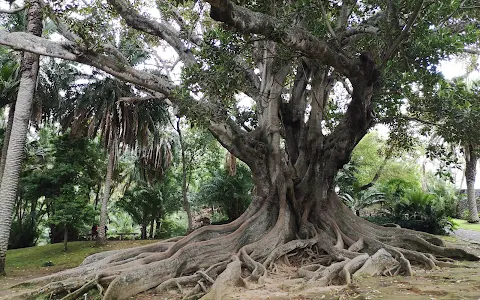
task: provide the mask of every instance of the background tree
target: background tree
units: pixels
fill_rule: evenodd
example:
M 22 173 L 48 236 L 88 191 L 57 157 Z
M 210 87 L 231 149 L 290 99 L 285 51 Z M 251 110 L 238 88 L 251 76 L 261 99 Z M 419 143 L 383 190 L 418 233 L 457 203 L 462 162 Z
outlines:
M 241 216 L 251 202 L 251 191 L 253 187 L 250 171 L 242 164 L 237 164 L 235 175 L 230 175 L 228 169 L 218 170 L 215 171 L 213 177 L 200 186 L 198 193 L 196 195 L 197 201 L 207 204 L 211 207 L 214 206 L 218 207 L 226 216 L 229 222 L 233 221 Z
M 11 134 L 9 139 L 4 171 L 0 188 L 0 275 L 5 275 L 5 260 L 9 237 L 12 218 L 12 213 L 14 202 L 17 192 L 19 178 L 21 170 L 22 160 L 25 143 L 36 84 L 37 75 L 39 66 L 39 55 L 33 53 L 25 52 L 22 57 L 20 69 L 21 76 L 15 108 Z M 41 5 L 39 1 L 35 0 L 28 1 L 26 32 L 36 36 L 41 36 L 43 26 L 42 22 Z
M 180 151 L 180 161 L 182 172 L 182 191 L 183 207 L 187 215 L 188 224 L 187 231 L 190 232 L 193 228 L 193 217 L 192 210 L 188 195 L 190 187 L 194 182 L 193 174 L 201 165 L 200 161 L 205 156 L 208 146 L 212 147 L 213 138 L 210 133 L 204 130 L 196 128 L 182 128 L 183 126 L 180 118 L 178 118 L 176 124 L 172 124 L 178 136 Z
M 77 239 L 80 229 L 90 227 L 94 219 L 93 205 L 90 200 L 90 193 L 101 177 L 102 166 L 99 146 L 84 138 L 73 138 L 69 133 L 53 138 L 54 130 L 49 137 L 44 133 L 44 139 L 39 141 L 46 144 L 45 139 L 49 139 L 50 149 L 44 147 L 42 152 L 38 151 L 34 154 L 37 158 L 41 154 L 37 166 L 30 162 L 29 167 L 23 174 L 21 196 L 25 203 L 31 203 L 33 213 L 38 214 L 34 222 L 39 222 L 44 214 L 46 218 L 46 223 L 50 230 L 50 238 L 52 243 L 63 241 L 66 247 L 68 239 Z
M 412 113 L 428 123 L 435 125 L 430 128 L 443 139 L 439 141 L 455 145 L 461 145 L 465 159 L 465 175 L 467 186 L 467 198 L 469 209 L 469 214 L 468 221 L 475 223 L 479 221 L 475 195 L 475 183 L 478 154 L 480 146 L 478 142 L 480 138 L 480 130 L 478 130 L 477 122 L 480 116 L 480 101 L 478 94 L 480 87 L 476 82 L 469 88 L 461 79 L 453 82 L 442 81 L 432 92 L 424 95 L 415 94 L 417 102 L 413 102 Z M 430 145 L 430 156 L 439 156 L 444 157 L 454 154 L 443 145 Z M 455 162 L 445 159 L 448 163 L 452 164 Z
M 101 202 L 101 208 L 98 239 L 99 244 L 105 243 L 106 239 L 105 228 L 107 220 L 107 206 L 112 186 L 112 182 L 116 159 L 121 150 L 132 149 L 140 156 L 140 163 L 162 174 L 169 162 L 169 145 L 163 141 L 159 131 L 166 121 L 168 114 L 163 105 L 155 100 L 135 101 L 138 97 L 129 86 L 117 80 L 108 77 L 104 77 L 91 82 L 82 89 L 71 93 L 69 103 L 64 105 L 64 109 L 61 117 L 63 121 L 64 127 L 71 127 L 74 134 L 79 136 L 86 135 L 93 137 L 98 133 L 107 152 L 108 158 L 107 170 Z

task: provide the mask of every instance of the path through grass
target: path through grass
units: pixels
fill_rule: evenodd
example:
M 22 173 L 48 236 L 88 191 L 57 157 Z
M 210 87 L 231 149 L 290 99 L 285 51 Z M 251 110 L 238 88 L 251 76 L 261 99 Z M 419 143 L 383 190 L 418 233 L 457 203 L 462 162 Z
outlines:
M 468 223 L 468 221 L 459 219 L 453 219 L 453 220 L 458 226 L 458 228 L 463 229 L 471 230 L 476 231 L 480 231 L 480 223 Z

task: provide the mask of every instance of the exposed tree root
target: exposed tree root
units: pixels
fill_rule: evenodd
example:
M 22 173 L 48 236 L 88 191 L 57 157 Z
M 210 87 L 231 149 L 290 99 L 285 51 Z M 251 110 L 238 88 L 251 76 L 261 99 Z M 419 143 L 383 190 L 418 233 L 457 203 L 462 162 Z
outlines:
M 98 290 L 103 299 L 123 299 L 151 289 L 161 294 L 170 289 L 177 289 L 186 298 L 221 299 L 230 286 L 241 285 L 246 286 L 247 281 L 260 283 L 267 277 L 269 272 L 275 272 L 278 264 L 283 263 L 297 267 L 299 277 L 317 285 L 348 284 L 361 275 L 385 276 L 402 274 L 412 275 L 412 264 L 429 269 L 440 267 L 457 267 L 453 259 L 478 260 L 476 256 L 459 249 L 444 247 L 439 239 L 431 235 L 393 227 L 386 228 L 374 225 L 349 214 L 347 218 L 337 216 L 346 212 L 341 207 L 317 217 L 322 222 L 309 222 L 302 226 L 311 238 L 292 239 L 300 230 L 296 231 L 292 212 L 284 199 L 276 206 L 273 201 L 264 201 L 263 205 L 247 212 L 238 220 L 227 225 L 209 226 L 195 231 L 188 236 L 169 240 L 137 248 L 120 251 L 110 251 L 90 256 L 77 268 L 30 281 L 30 285 L 41 286 L 33 290 L 25 291 L 21 298 L 33 299 L 44 294 L 55 299 L 74 299 L 91 290 Z

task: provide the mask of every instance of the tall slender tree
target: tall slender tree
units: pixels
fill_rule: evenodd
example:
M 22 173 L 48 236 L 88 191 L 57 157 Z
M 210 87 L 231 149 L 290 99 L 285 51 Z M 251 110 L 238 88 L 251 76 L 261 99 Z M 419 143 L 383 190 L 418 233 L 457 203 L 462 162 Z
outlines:
M 432 141 L 437 141 L 436 146 L 433 142 L 430 148 L 431 155 L 438 156 L 451 165 L 455 162 L 450 160 L 448 156 L 455 155 L 454 151 L 447 148 L 452 148 L 452 144 L 461 146 L 465 161 L 464 173 L 467 185 L 467 199 L 469 211 L 468 221 L 474 223 L 479 222 L 478 212 L 475 194 L 475 185 L 478 156 L 480 149 L 480 130 L 477 125 L 478 120 L 480 117 L 480 101 L 478 94 L 480 91 L 480 82 L 473 82 L 469 87 L 463 79 L 457 79 L 452 82 L 444 81 L 431 93 L 419 94 L 412 96 L 412 103 L 411 112 L 419 119 L 428 123 L 428 128 L 436 134 L 440 138 Z M 448 143 L 451 145 L 447 147 L 441 144 Z
M 25 143 L 37 80 L 37 76 L 39 67 L 39 55 L 29 52 L 25 52 L 22 57 L 20 68 L 20 82 L 18 94 L 16 102 L 13 122 L 7 152 L 4 171 L 0 188 L 0 274 L 5 274 L 5 262 L 12 217 L 12 211 L 18 187 L 19 176 L 21 171 Z M 43 27 L 42 20 L 41 3 L 37 0 L 28 1 L 27 20 L 27 32 L 37 37 L 41 36 Z
M 469 210 L 469 214 L 468 221 L 472 223 L 478 223 L 480 220 L 478 213 L 477 203 L 477 199 L 475 191 L 476 171 L 478 159 L 478 154 L 480 151 L 479 146 L 472 143 L 469 143 L 464 146 L 465 160 L 465 174 L 467 190 L 467 199 Z

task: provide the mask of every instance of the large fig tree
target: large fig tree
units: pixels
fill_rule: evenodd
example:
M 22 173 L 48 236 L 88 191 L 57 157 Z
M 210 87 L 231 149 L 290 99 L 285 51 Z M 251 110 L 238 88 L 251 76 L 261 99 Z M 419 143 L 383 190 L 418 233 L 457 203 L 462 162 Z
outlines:
M 206 293 L 205 299 L 220 299 L 226 285 L 235 283 L 247 271 L 251 280 L 263 280 L 278 258 L 292 252 L 302 256 L 303 249 L 316 264 L 301 265 L 298 272 L 308 280 L 318 280 L 318 284 L 349 283 L 353 275 L 364 272 L 372 274 L 412 274 L 411 261 L 429 268 L 449 265 L 444 258 L 478 259 L 462 250 L 447 248 L 437 237 L 404 229 L 380 227 L 361 219 L 344 206 L 335 192 L 335 174 L 348 160 L 355 146 L 377 121 L 388 122 L 394 128 L 401 128 L 407 123 L 400 115 L 405 102 L 403 91 L 418 88 L 425 81 L 434 82 L 437 78 L 436 64 L 449 54 L 462 51 L 464 43 L 475 43 L 479 24 L 470 8 L 475 1 L 357 1 L 353 0 L 259 1 L 231 1 L 227 0 L 138 2 L 134 5 L 124 0 L 108 0 L 108 9 L 93 0 L 91 8 L 50 6 L 59 31 L 66 38 L 59 42 L 39 38 L 29 34 L 0 31 L 0 43 L 15 48 L 87 64 L 143 89 L 147 98 L 155 97 L 172 105 L 193 122 L 206 126 L 228 151 L 251 167 L 254 184 L 252 202 L 243 215 L 229 224 L 203 227 L 186 236 L 128 250 L 107 252 L 90 256 L 77 268 L 30 281 L 42 287 L 29 293 L 33 297 L 41 293 L 72 293 L 67 297 L 72 298 L 98 287 L 105 299 L 123 299 L 150 289 L 162 290 L 180 287 L 192 295 Z M 157 69 L 132 67 L 115 47 L 114 27 L 125 25 L 150 49 L 169 49 L 169 51 L 152 50 Z M 184 68 L 182 80 L 168 76 L 179 62 Z M 251 108 L 239 109 L 236 102 L 251 99 Z M 164 58 L 172 56 L 174 60 L 167 64 Z M 407 131 L 398 129 L 398 139 Z M 150 16 L 147 12 L 155 9 L 159 12 Z

